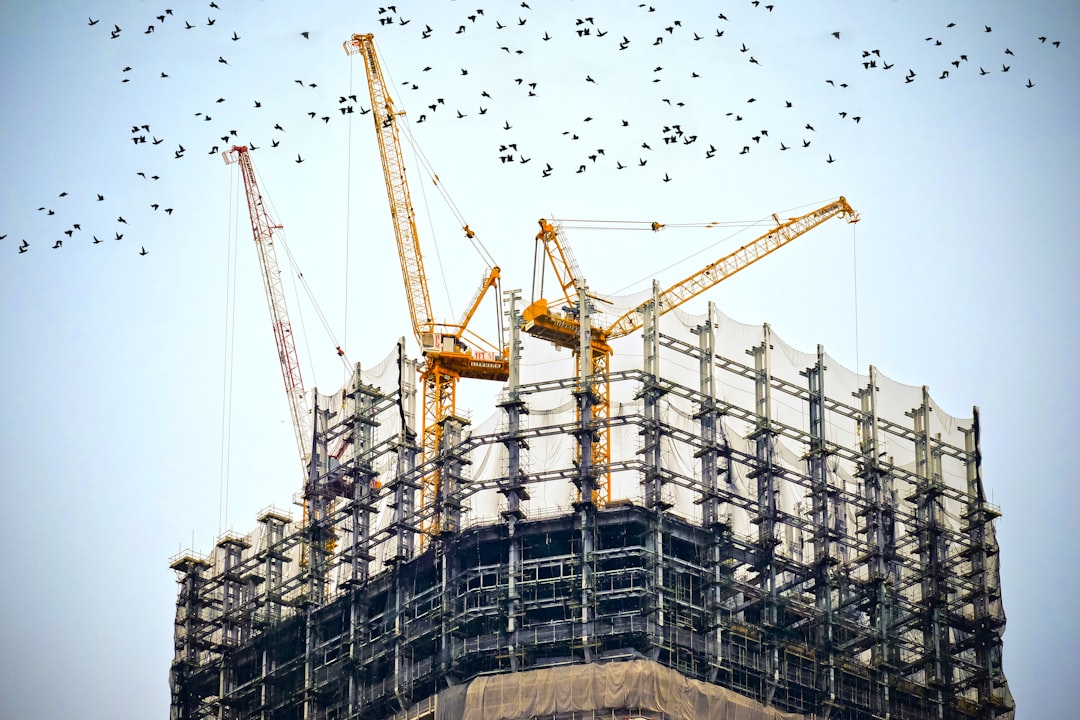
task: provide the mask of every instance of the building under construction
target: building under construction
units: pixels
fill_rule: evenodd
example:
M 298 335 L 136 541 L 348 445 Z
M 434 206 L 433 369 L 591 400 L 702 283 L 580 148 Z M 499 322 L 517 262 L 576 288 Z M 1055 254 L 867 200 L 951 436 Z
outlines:
M 425 452 L 418 427 L 421 367 L 400 345 L 381 364 L 362 369 L 336 395 L 316 397 L 310 469 L 295 514 L 267 509 L 247 536 L 225 535 L 207 555 L 185 552 L 171 562 L 178 578 L 171 718 L 323 719 L 738 718 L 1012 718 L 1013 704 L 1002 669 L 1003 616 L 994 525 L 999 512 L 987 500 L 981 476 L 979 417 L 948 416 L 923 389 L 845 369 L 824 353 L 794 350 L 764 327 L 741 325 L 710 308 L 701 316 L 656 312 L 655 299 L 637 298 L 643 333 L 614 342 L 606 373 L 552 354 L 549 346 L 517 335 L 522 324 L 520 300 L 508 293 L 509 375 L 488 418 L 471 422 L 457 414 L 441 419 L 438 452 Z

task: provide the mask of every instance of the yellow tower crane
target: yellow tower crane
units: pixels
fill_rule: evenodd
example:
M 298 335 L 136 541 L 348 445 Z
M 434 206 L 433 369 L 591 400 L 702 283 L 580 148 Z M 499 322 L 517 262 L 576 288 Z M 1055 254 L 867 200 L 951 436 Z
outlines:
M 500 272 L 497 266 L 488 267 L 483 281 L 458 323 L 437 322 L 433 313 L 413 209 L 405 173 L 398 123 L 404 112 L 396 110 L 381 69 L 372 34 L 356 34 L 343 44 L 348 55 L 361 55 L 364 61 L 377 138 L 412 326 L 426 361 L 420 378 L 424 388 L 421 435 L 423 459 L 436 457 L 442 443 L 444 420 L 456 415 L 457 382 L 462 377 L 504 382 L 509 376 L 509 350 L 502 338 L 501 293 L 499 289 Z M 493 343 L 468 330 L 468 326 L 489 290 L 496 289 L 498 341 Z M 421 506 L 429 505 L 438 495 L 440 479 L 437 471 L 424 478 L 421 489 Z M 466 224 L 463 229 L 470 239 L 475 235 Z M 434 533 L 446 528 L 433 528 Z
M 583 375 L 581 348 L 581 316 L 585 313 L 580 306 L 581 275 L 566 239 L 553 222 L 541 218 L 536 243 L 541 245 L 562 293 L 554 303 L 536 295 L 542 295 L 542 287 L 534 287 L 534 298 L 522 314 L 523 328 L 529 334 L 573 351 L 579 378 Z M 773 214 L 776 226 L 764 234 L 659 293 L 657 314 L 667 313 L 833 217 L 845 217 L 849 223 L 858 222 L 858 215 L 842 196 L 835 201 L 804 215 L 783 221 Z M 593 415 L 597 425 L 592 451 L 593 462 L 600 468 L 606 468 L 610 461 L 610 405 L 607 375 L 612 351 L 608 341 L 631 334 L 642 326 L 644 317 L 641 307 L 625 313 L 605 327 L 590 325 L 589 359 L 585 363 L 591 388 L 597 399 Z M 612 501 L 610 476 L 605 472 L 595 502 L 602 504 Z M 653 222 L 650 229 L 658 232 L 665 226 Z M 543 263 L 538 246 L 536 262 Z

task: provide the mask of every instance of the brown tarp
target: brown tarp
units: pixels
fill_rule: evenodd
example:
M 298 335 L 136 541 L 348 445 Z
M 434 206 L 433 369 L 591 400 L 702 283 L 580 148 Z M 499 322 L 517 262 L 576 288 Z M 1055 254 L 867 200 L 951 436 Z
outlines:
M 440 697 L 438 719 L 443 720 L 465 720 L 519 720 L 577 711 L 624 709 L 661 712 L 671 720 L 803 720 L 803 716 L 766 708 L 756 701 L 720 687 L 688 678 L 657 663 L 645 660 L 633 660 L 621 662 L 597 663 L 547 668 L 475 678 L 464 687 L 451 688 L 453 696 Z

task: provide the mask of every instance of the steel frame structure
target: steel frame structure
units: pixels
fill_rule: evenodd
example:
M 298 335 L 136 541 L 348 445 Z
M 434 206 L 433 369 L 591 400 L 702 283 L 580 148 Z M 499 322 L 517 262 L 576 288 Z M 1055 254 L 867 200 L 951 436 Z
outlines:
M 607 372 L 606 382 L 629 390 L 635 400 L 607 418 L 592 417 L 595 398 L 577 377 L 522 383 L 519 374 L 521 342 L 515 331 L 511 344 L 511 376 L 498 405 L 503 418 L 496 432 L 469 434 L 455 417 L 447 419 L 440 453 L 423 461 L 411 418 L 416 366 L 401 355 L 398 387 L 374 387 L 357 377 L 342 393 L 339 411 L 316 410 L 315 451 L 304 495 L 318 509 L 304 526 L 271 509 L 258 517 L 261 531 L 244 538 L 224 536 L 209 557 L 187 551 L 172 560 L 178 583 L 171 718 L 436 718 L 439 695 L 482 674 L 510 673 L 554 665 L 650 658 L 691 678 L 720 685 L 779 709 L 816 718 L 1012 718 L 1014 708 L 1002 668 L 1002 614 L 994 523 L 999 514 L 983 492 L 977 408 L 960 447 L 934 434 L 929 393 L 902 418 L 883 417 L 875 370 L 851 398 L 826 393 L 827 366 L 821 349 L 798 381 L 773 375 L 769 326 L 741 360 L 719 355 L 711 320 L 695 327 L 693 342 L 664 333 L 647 307 L 642 368 Z M 635 451 L 598 467 L 589 454 L 598 421 L 639 436 Z M 642 491 L 636 500 L 601 507 L 589 499 L 604 473 L 635 477 Z M 578 460 L 532 468 L 529 446 L 554 437 L 570 438 Z M 548 423 L 528 416 L 551 393 L 574 397 L 579 411 L 571 421 Z M 531 492 L 546 482 L 573 486 L 572 508 L 532 507 Z M 699 367 L 697 387 L 665 379 L 659 358 L 672 352 Z M 754 402 L 739 406 L 718 400 L 715 386 L 723 381 L 752 385 Z M 470 458 L 484 448 L 499 450 L 500 470 L 489 477 L 470 473 Z M 469 505 L 484 493 L 499 493 L 499 517 L 469 521 Z M 422 478 L 437 469 L 444 480 L 437 503 L 417 504 Z M 828 439 L 832 421 L 858 425 L 858 441 L 844 446 Z M 780 401 L 804 408 L 806 424 L 783 423 L 772 411 Z M 777 498 L 792 489 L 808 500 L 804 513 L 787 510 Z M 803 449 L 798 470 L 779 460 L 781 442 Z M 671 402 L 692 409 L 693 428 L 672 421 Z M 916 461 L 900 466 L 882 448 L 909 447 Z M 942 462 L 962 469 L 966 488 L 943 480 Z M 837 481 L 838 463 L 851 469 L 855 486 Z M 510 328 L 520 328 L 517 298 L 510 296 Z M 455 529 L 419 543 L 428 527 Z M 673 496 L 693 497 L 691 512 Z

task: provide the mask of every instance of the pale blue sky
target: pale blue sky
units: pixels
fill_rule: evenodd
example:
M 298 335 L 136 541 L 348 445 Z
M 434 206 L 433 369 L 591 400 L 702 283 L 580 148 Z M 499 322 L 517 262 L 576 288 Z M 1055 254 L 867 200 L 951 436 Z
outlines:
M 687 222 L 753 220 L 801 213 L 843 193 L 863 217 L 859 225 L 827 224 L 710 293 L 722 312 L 745 323 L 766 323 L 790 345 L 811 352 L 818 343 L 843 364 L 926 386 L 943 409 L 962 417 L 981 407 L 984 482 L 1004 514 L 998 526 L 1006 614 L 1005 669 L 1022 717 L 1064 717 L 1073 709 L 1078 583 L 1072 551 L 1080 498 L 1072 456 L 1080 258 L 1069 214 L 1080 202 L 1077 132 L 1080 7 L 1070 2 L 781 2 L 771 12 L 746 2 L 543 2 L 490 4 L 474 23 L 475 0 L 397 1 L 394 25 L 381 25 L 378 3 L 250 1 L 178 4 L 161 24 L 166 2 L 7 2 L 0 8 L 5 112 L 0 149 L 8 181 L 0 201 L 0 377 L 6 402 L 0 439 L 0 486 L 6 518 L 0 526 L 0 720 L 153 717 L 167 714 L 175 586 L 167 560 L 181 548 L 210 549 L 220 529 L 248 530 L 262 506 L 288 506 L 299 485 L 295 448 L 237 174 L 209 150 L 235 141 L 260 146 L 251 156 L 298 264 L 350 360 L 375 364 L 409 328 L 370 115 L 340 115 L 340 95 L 355 94 L 368 107 L 363 71 L 340 47 L 352 32 L 373 32 L 400 99 L 421 148 L 465 217 L 503 268 L 504 286 L 528 289 L 537 217 Z M 672 231 L 662 236 L 577 232 L 571 239 L 592 288 L 643 289 L 656 271 L 668 283 L 752 237 Z M 484 269 L 413 156 L 408 168 L 415 206 L 432 218 L 421 227 L 435 307 L 450 317 L 459 313 Z M 307 297 L 289 297 L 308 385 L 336 390 L 343 371 Z M 484 418 L 490 398 L 478 392 L 471 414 Z M 685 130 L 677 145 L 662 142 L 675 123 Z

